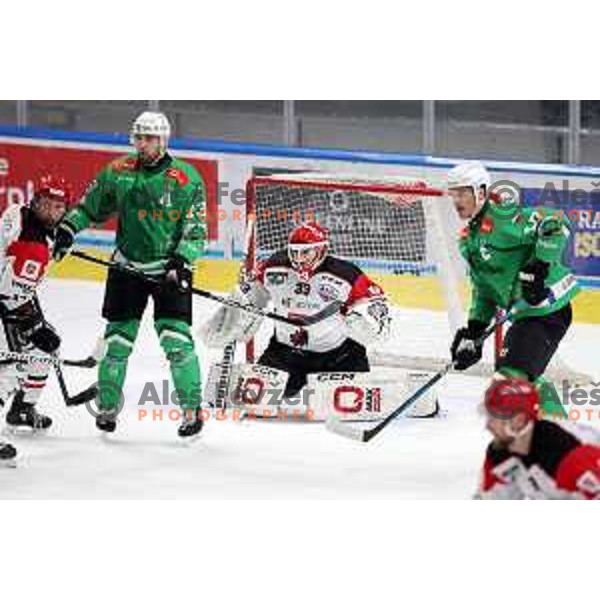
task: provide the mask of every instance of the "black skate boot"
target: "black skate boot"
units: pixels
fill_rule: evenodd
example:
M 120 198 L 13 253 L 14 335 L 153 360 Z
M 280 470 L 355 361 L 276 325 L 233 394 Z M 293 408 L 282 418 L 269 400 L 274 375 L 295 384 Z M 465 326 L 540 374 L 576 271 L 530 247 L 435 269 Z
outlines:
M 0 466 L 15 467 L 16 465 L 15 458 L 16 460 L 17 453 L 16 449 L 10 444 L 0 440 Z
M 26 431 L 33 432 L 44 431 L 51 427 L 52 423 L 51 418 L 38 412 L 35 405 L 24 401 L 24 391 L 18 390 L 15 394 L 9 411 L 6 416 L 6 421 L 7 425 L 17 431 Z
M 107 433 L 112 433 L 116 430 L 117 420 L 116 413 L 113 411 L 100 411 L 96 417 L 96 426 L 98 429 Z
M 183 411 L 182 422 L 178 429 L 178 436 L 182 438 L 189 438 L 198 435 L 202 430 L 204 423 L 200 417 L 201 409 L 199 408 L 195 410 L 188 409 Z

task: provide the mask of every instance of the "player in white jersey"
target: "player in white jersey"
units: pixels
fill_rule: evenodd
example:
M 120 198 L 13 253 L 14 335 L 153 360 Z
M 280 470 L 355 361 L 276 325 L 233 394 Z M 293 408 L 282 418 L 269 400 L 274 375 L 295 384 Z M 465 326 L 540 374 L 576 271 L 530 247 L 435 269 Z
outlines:
M 54 329 L 45 319 L 38 301 L 36 291 L 46 274 L 50 260 L 50 248 L 55 228 L 73 199 L 71 187 L 64 179 L 46 175 L 36 183 L 34 197 L 29 206 L 12 205 L 6 208 L 0 219 L 0 406 L 10 404 L 5 420 L 10 427 L 31 430 L 43 430 L 51 427 L 52 419 L 37 412 L 36 404 L 46 384 L 50 365 L 34 361 L 36 356 L 44 356 L 57 352 L 60 344 L 60 338 Z M 11 445 L 0 440 L 0 459 L 12 459 L 17 453 Z M 10 359 L 11 353 L 31 356 L 32 362 L 14 361 Z
M 369 372 L 369 363 L 365 347 L 385 338 L 389 334 L 390 317 L 388 304 L 383 290 L 352 263 L 329 255 L 328 232 L 316 222 L 308 222 L 300 225 L 291 232 L 287 249 L 276 253 L 266 260 L 259 263 L 249 278 L 236 293 L 237 298 L 262 308 L 271 300 L 273 311 L 289 318 L 313 315 L 325 309 L 331 302 L 340 301 L 341 310 L 313 325 L 300 327 L 276 321 L 273 334 L 266 349 L 260 357 L 257 363 L 290 373 L 283 396 L 292 397 L 307 383 L 307 374 L 323 372 Z M 245 340 L 255 332 L 259 324 L 254 316 L 235 309 L 222 308 L 204 328 L 205 341 L 225 343 L 233 339 Z

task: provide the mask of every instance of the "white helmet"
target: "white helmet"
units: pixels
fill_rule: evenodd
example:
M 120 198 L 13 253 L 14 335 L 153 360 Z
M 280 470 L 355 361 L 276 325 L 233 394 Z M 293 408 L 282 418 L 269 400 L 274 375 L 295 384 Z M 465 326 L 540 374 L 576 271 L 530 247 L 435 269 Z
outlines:
M 136 118 L 132 126 L 131 133 L 131 142 L 133 143 L 135 135 L 146 135 L 159 136 L 163 142 L 165 149 L 169 138 L 171 134 L 171 128 L 168 119 L 163 113 L 157 112 L 145 111 Z
M 481 163 L 477 161 L 468 161 L 460 164 L 451 169 L 448 173 L 447 178 L 447 188 L 450 189 L 462 187 L 471 187 L 476 195 L 482 185 L 487 189 L 489 188 L 491 181 L 489 173 Z

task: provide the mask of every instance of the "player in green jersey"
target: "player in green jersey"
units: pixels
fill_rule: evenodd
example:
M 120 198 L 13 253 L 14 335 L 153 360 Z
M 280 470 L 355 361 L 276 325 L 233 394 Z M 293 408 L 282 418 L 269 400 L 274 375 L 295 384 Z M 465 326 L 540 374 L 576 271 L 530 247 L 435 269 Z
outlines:
M 155 284 L 117 268 L 111 268 L 108 273 L 102 315 L 108 321 L 105 332 L 106 352 L 99 366 L 99 413 L 96 420 L 98 428 L 110 432 L 115 430 L 119 402 L 126 374 L 128 359 L 133 349 L 143 313 L 151 296 L 154 302 L 154 324 L 161 345 L 170 364 L 171 375 L 181 404 L 183 418 L 178 431 L 181 437 L 196 435 L 203 428 L 200 417 L 200 368 L 191 333 L 192 305 L 191 287 L 193 262 L 202 255 L 205 241 L 204 211 L 205 207 L 205 186 L 202 178 L 190 164 L 172 157 L 167 149 L 170 132 L 169 122 L 163 113 L 144 112 L 132 123 L 131 140 L 136 152 L 114 160 L 100 172 L 88 188 L 80 204 L 66 215 L 57 230 L 53 255 L 56 260 L 62 259 L 69 251 L 78 232 L 92 224 L 101 223 L 116 215 L 118 221 L 114 262 L 132 268 L 158 280 Z
M 467 325 L 457 331 L 450 350 L 457 370 L 465 370 L 482 358 L 482 346 L 477 340 L 494 317 L 497 309 L 508 309 L 521 299 L 528 305 L 516 313 L 505 338 L 494 378 L 522 378 L 534 383 L 539 388 L 542 409 L 549 414 L 564 414 L 560 399 L 553 385 L 543 379 L 543 374 L 572 321 L 571 300 L 578 291 L 576 279 L 561 259 L 571 232 L 571 224 L 560 212 L 539 207 L 521 207 L 515 201 L 505 202 L 490 196 L 490 175 L 480 162 L 465 162 L 452 169 L 448 175 L 447 186 L 459 217 L 467 223 L 460 235 L 460 251 L 468 264 L 472 290 L 472 296 Z

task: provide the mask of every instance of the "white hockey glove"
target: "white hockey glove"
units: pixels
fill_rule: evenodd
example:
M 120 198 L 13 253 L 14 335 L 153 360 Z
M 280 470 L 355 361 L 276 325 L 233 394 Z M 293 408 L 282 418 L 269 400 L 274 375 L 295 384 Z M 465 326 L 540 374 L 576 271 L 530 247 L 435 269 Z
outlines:
M 389 336 L 391 319 L 388 304 L 385 298 L 378 298 L 357 303 L 350 308 L 345 317 L 345 321 L 348 331 L 348 336 L 363 346 L 367 346 L 377 342 L 383 341 Z

